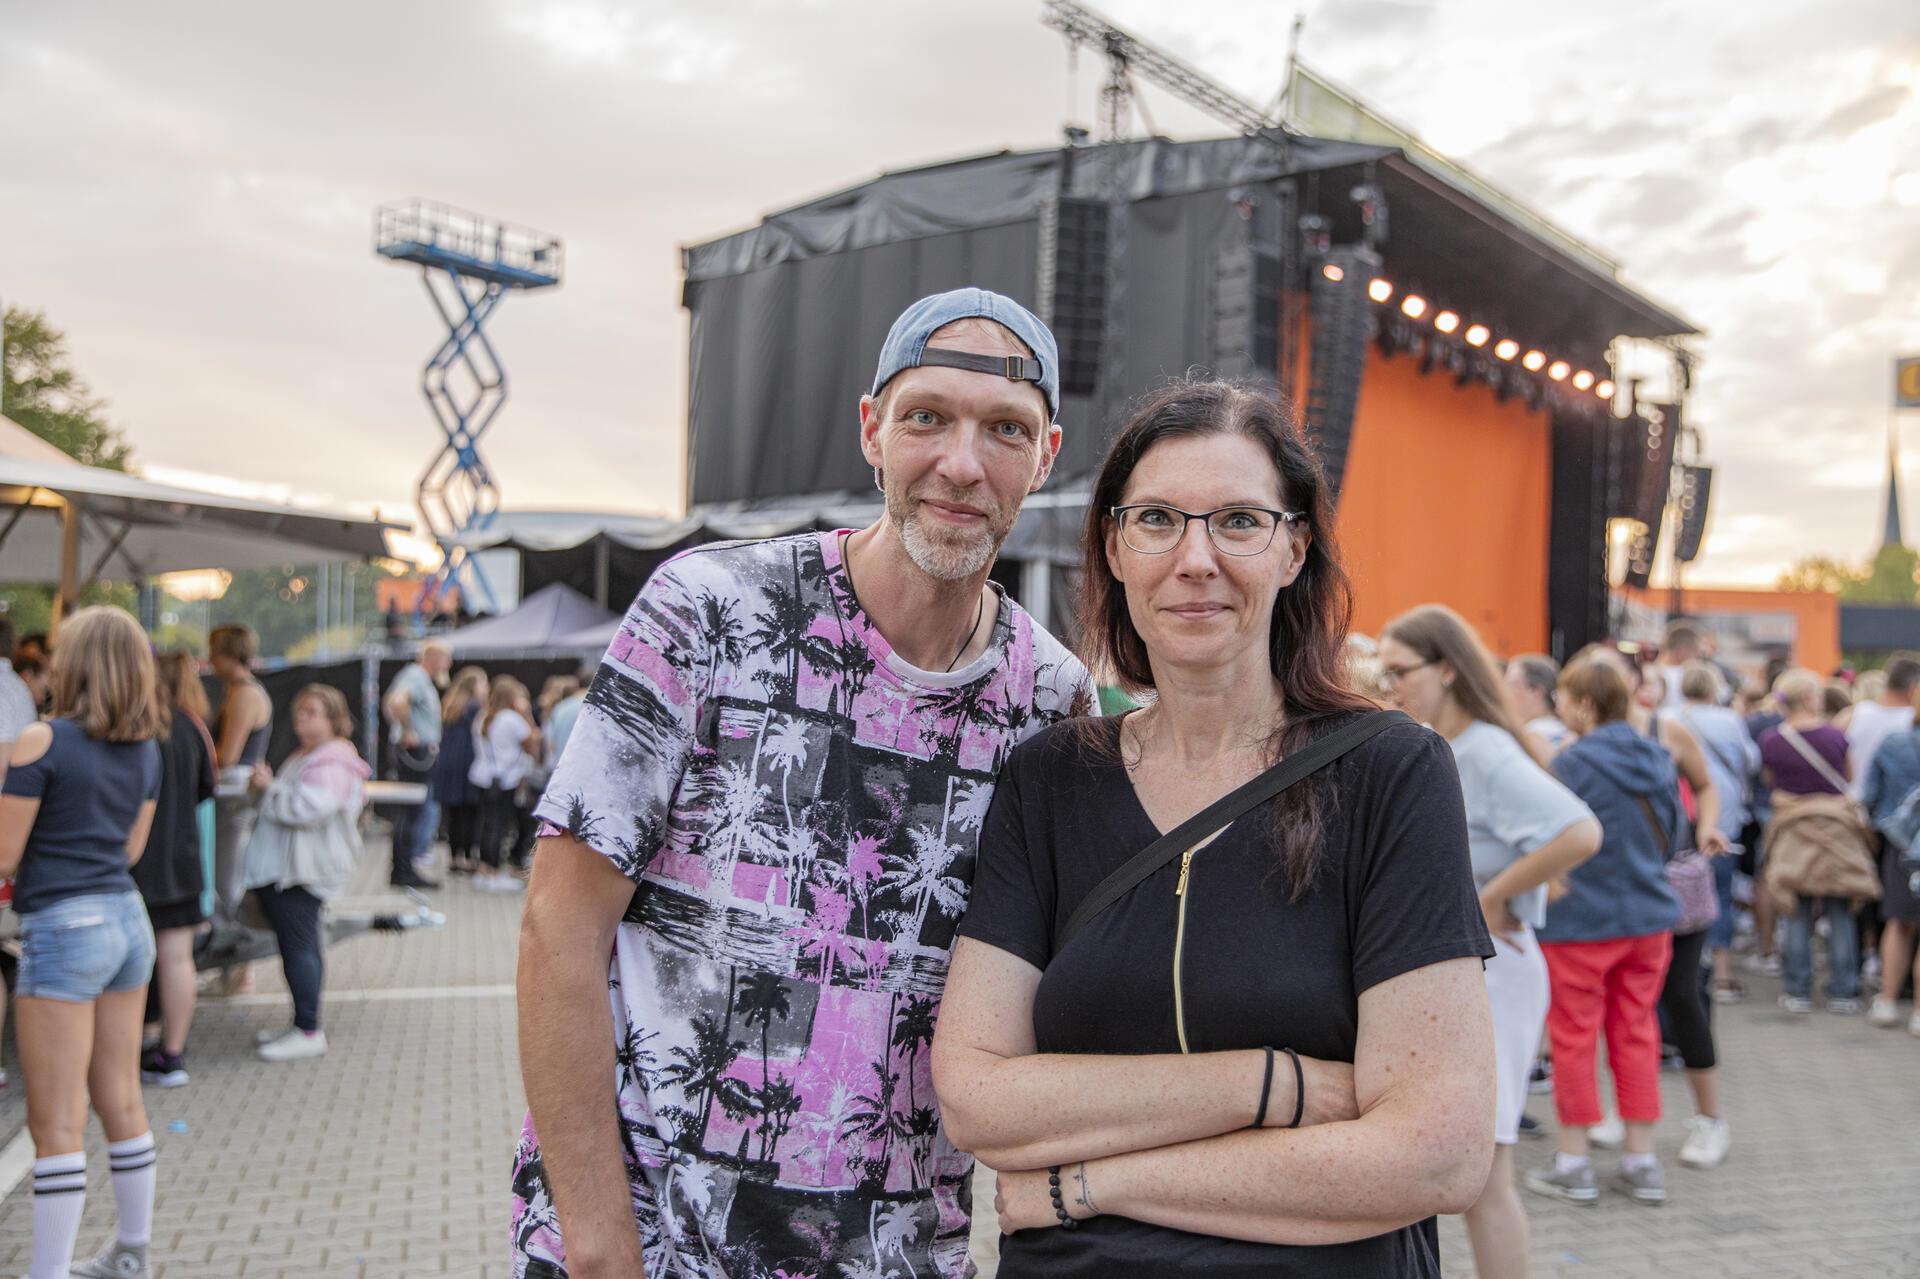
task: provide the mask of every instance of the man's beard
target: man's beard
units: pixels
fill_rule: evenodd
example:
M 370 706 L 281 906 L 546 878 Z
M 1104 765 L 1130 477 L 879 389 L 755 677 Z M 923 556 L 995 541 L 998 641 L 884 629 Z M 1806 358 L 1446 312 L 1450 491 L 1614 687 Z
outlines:
M 946 491 L 934 480 L 915 490 L 891 483 L 883 483 L 888 516 L 912 562 L 930 577 L 945 581 L 959 581 L 986 570 L 1010 530 L 1014 516 L 1004 514 L 998 505 L 986 500 L 985 494 Z M 921 518 L 916 503 L 928 498 L 983 509 L 986 517 L 981 527 L 973 530 L 943 528 Z

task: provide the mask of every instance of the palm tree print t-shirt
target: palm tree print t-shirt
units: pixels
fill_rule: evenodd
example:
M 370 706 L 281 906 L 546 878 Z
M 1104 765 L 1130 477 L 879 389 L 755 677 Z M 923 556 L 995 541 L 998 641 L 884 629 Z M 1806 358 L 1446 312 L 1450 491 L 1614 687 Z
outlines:
M 876 1279 L 967 1274 L 970 1158 L 950 1146 L 938 1122 L 928 1052 L 955 931 L 972 883 L 977 840 L 1000 765 L 1014 746 L 1047 725 L 1093 708 L 1087 670 L 1010 599 L 1001 598 L 988 651 L 950 675 L 920 671 L 901 660 L 860 610 L 841 566 L 839 532 L 699 548 L 664 564 L 638 596 L 604 659 L 537 814 L 605 855 L 637 884 L 610 962 L 619 1112 L 630 1190 L 649 1275 L 712 1279 Z M 564 1246 L 530 1118 L 517 1150 L 513 1202 L 515 1279 L 564 1276 Z

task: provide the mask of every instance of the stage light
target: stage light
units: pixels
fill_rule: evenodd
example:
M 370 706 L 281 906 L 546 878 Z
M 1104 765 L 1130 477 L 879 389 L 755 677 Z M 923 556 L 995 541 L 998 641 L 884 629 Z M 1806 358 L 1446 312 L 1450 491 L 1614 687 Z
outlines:
M 1540 370 L 1546 362 L 1546 356 L 1536 348 L 1528 351 L 1522 358 L 1522 365 L 1529 371 L 1536 372 Z
M 1344 279 L 1344 269 L 1336 263 L 1327 263 L 1322 268 L 1322 274 L 1327 280 L 1338 283 Z
M 1435 316 L 1434 323 L 1435 329 L 1444 334 L 1451 334 L 1459 327 L 1460 317 L 1452 311 L 1442 311 Z
M 1577 390 L 1585 391 L 1592 387 L 1595 380 L 1593 374 L 1586 370 L 1580 370 L 1572 376 L 1572 384 Z
M 1561 381 L 1566 379 L 1570 371 L 1570 365 L 1564 361 L 1554 361 L 1547 371 L 1550 378 L 1556 381 Z
M 1464 334 L 1464 340 L 1468 345 L 1476 348 L 1484 346 L 1489 340 L 1491 335 L 1487 325 L 1476 324 L 1469 327 Z
M 1508 361 L 1512 360 L 1519 350 L 1519 346 L 1517 342 L 1511 339 L 1503 339 L 1494 347 L 1494 353 L 1499 360 Z
M 1408 295 L 1402 302 L 1401 309 L 1406 316 L 1416 320 L 1425 314 L 1427 307 L 1426 301 L 1418 295 Z
M 1384 279 L 1374 277 L 1369 286 L 1369 295 L 1375 302 L 1386 302 L 1392 295 L 1394 290 L 1392 285 Z
M 1594 388 L 1595 394 L 1604 400 L 1610 400 L 1614 397 L 1616 389 L 1614 381 L 1609 380 L 1601 380 Z

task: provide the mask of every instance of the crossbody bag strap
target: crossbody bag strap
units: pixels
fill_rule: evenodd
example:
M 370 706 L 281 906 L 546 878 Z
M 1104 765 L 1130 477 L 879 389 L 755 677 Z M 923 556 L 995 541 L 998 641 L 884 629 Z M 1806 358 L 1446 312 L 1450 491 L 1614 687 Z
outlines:
M 1781 736 L 1832 786 L 1843 796 L 1850 792 L 1850 784 L 1837 773 L 1825 759 L 1819 755 L 1799 733 L 1783 722 L 1780 727 Z
M 1090 920 L 1164 866 L 1204 840 L 1210 840 L 1239 817 L 1397 723 L 1413 723 L 1404 713 L 1396 711 L 1373 711 L 1305 747 L 1168 832 L 1103 879 L 1073 911 L 1056 940 L 1054 954 L 1059 953 Z
M 1650 801 L 1646 795 L 1637 793 L 1633 795 L 1655 836 L 1656 846 L 1664 860 L 1670 860 L 1674 854 L 1672 845 L 1664 827 L 1655 813 Z

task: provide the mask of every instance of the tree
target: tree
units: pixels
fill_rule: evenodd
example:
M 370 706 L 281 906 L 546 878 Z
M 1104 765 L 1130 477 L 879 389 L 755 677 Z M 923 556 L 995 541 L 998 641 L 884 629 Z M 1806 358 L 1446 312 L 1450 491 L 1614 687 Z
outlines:
M 1843 601 L 1851 603 L 1913 604 L 1920 593 L 1920 584 L 1916 578 L 1916 571 L 1920 569 L 1920 554 L 1903 545 L 1882 547 L 1864 571 L 1853 580 L 1843 584 L 1838 593 Z
M 1842 587 L 1857 580 L 1861 574 L 1836 560 L 1822 556 L 1811 556 L 1797 562 L 1779 577 L 1775 589 L 1784 592 L 1827 593 L 1838 594 Z
M 0 408 L 15 421 L 84 464 L 125 472 L 132 457 L 131 445 L 104 418 L 105 405 L 71 366 L 64 333 L 49 323 L 43 313 L 8 306 L 0 323 Z

